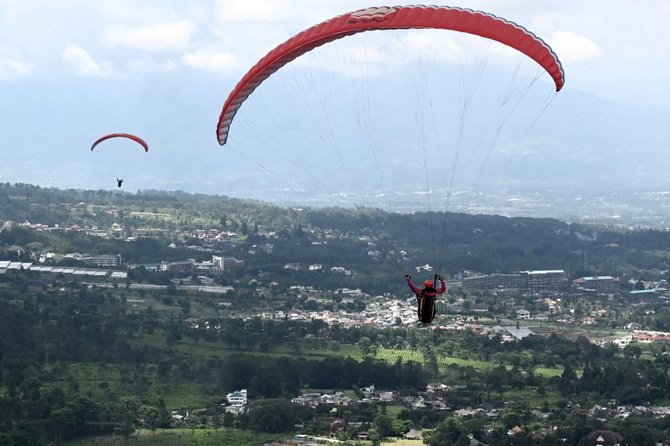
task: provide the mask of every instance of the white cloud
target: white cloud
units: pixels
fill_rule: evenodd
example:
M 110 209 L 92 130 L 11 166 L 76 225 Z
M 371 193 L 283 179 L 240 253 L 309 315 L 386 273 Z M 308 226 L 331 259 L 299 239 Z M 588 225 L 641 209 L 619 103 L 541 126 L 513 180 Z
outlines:
M 182 56 L 182 60 L 184 64 L 192 68 L 218 72 L 231 72 L 235 71 L 239 68 L 239 64 L 235 56 L 230 53 L 221 52 L 211 49 L 202 49 L 187 53 Z
M 167 72 L 175 70 L 178 68 L 178 64 L 171 60 L 158 60 L 150 58 L 144 58 L 142 59 L 137 59 L 132 61 L 127 64 L 127 68 L 131 71 L 142 73 L 148 73 Z
M 179 21 L 177 22 L 165 23 L 142 27 L 134 28 L 123 26 L 109 27 L 104 33 L 102 38 L 103 44 L 112 47 L 120 47 L 150 51 L 156 51 L 180 49 L 186 48 L 189 44 L 195 28 L 191 22 L 185 21 Z
M 220 22 L 228 22 L 251 21 L 255 22 L 264 21 L 272 21 L 285 20 L 294 16 L 292 13 L 292 2 L 288 0 L 256 0 L 252 1 L 246 0 L 217 0 L 214 6 L 215 13 L 214 14 L 216 20 Z
M 164 1 L 147 0 L 140 2 L 136 0 L 116 0 L 113 2 L 96 2 L 96 8 L 106 23 L 122 23 L 128 25 L 136 25 L 154 23 L 160 23 L 183 20 L 187 17 L 194 6 L 197 7 L 196 2 L 184 2 L 177 5 L 170 5 L 171 2 L 163 0 Z
M 0 59 L 0 80 L 9 80 L 18 77 L 26 75 L 32 70 L 32 67 L 25 63 L 20 61 L 9 59 Z
M 601 55 L 602 51 L 598 45 L 590 39 L 582 35 L 567 31 L 556 31 L 548 41 L 555 53 L 559 55 L 562 61 L 568 61 L 579 62 L 596 58 Z
M 89 76 L 104 76 L 108 74 L 104 68 L 100 64 L 95 61 L 89 53 L 78 45 L 71 44 L 67 46 L 62 55 L 63 60 L 74 68 L 75 72 L 79 75 Z

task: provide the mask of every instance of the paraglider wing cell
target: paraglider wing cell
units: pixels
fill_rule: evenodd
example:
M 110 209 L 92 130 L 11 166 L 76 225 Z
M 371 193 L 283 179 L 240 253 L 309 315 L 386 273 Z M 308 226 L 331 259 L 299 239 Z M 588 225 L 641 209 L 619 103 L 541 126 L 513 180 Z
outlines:
M 242 77 L 225 102 L 218 121 L 217 130 L 217 138 L 220 146 L 226 143 L 233 118 L 241 105 L 254 90 L 266 79 L 276 71 L 294 59 L 315 48 L 340 38 L 371 30 L 423 29 L 427 28 L 451 30 L 472 34 L 494 40 L 516 49 L 536 61 L 552 78 L 558 91 L 564 86 L 564 74 L 560 61 L 548 45 L 542 40 L 526 29 L 512 22 L 488 13 L 455 7 L 443 6 L 409 6 L 374 7 L 345 14 L 323 22 L 301 32 L 273 49 L 261 59 Z

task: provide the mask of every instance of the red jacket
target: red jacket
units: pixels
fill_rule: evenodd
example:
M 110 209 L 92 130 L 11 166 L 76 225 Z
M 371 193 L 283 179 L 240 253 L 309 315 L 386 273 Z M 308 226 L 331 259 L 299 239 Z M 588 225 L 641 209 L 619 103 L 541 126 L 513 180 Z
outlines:
M 411 279 L 407 280 L 408 285 L 418 299 L 422 294 L 433 297 L 436 297 L 436 295 L 444 293 L 446 290 L 446 284 L 442 278 L 438 278 L 440 284 L 440 288 L 436 290 L 434 289 L 420 289 L 414 285 Z

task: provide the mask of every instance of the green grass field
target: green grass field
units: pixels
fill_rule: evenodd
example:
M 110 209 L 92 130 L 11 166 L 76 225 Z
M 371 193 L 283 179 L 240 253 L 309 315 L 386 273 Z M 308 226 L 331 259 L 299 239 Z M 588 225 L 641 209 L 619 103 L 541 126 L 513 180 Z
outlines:
M 204 395 L 200 385 L 186 380 L 181 381 L 150 378 L 145 385 L 130 385 L 131 380 L 128 374 L 129 367 L 112 364 L 90 363 L 77 363 L 67 365 L 61 374 L 72 378 L 51 381 L 51 383 L 67 388 L 73 382 L 77 383 L 79 392 L 84 395 L 88 395 L 97 400 L 109 399 L 111 395 L 121 398 L 125 397 L 136 398 L 156 404 L 159 398 L 163 398 L 168 409 L 190 408 L 205 407 L 209 399 L 208 395 Z
M 366 357 L 360 347 L 355 345 L 338 344 L 338 348 L 325 348 L 315 347 L 305 343 L 297 349 L 285 345 L 277 347 L 268 352 L 260 352 L 253 350 L 241 350 L 219 342 L 215 343 L 197 342 L 185 339 L 170 347 L 184 356 L 216 357 L 221 358 L 233 353 L 262 354 L 272 356 L 294 356 L 298 354 L 307 358 L 321 359 L 329 357 L 350 357 L 358 361 L 362 361 Z M 373 358 L 380 359 L 393 364 L 399 357 L 404 361 L 424 362 L 423 353 L 417 350 L 403 349 L 378 348 Z M 451 366 L 471 367 L 479 371 L 490 370 L 500 365 L 498 363 L 438 355 L 437 360 L 440 369 Z M 150 307 L 155 311 L 168 313 L 178 311 L 179 307 L 175 305 L 168 306 L 146 293 L 143 297 L 131 292 L 128 296 L 145 302 L 134 304 L 143 309 Z M 136 342 L 145 343 L 157 348 L 167 348 L 164 333 L 157 331 L 150 335 L 146 335 Z M 560 376 L 563 371 L 562 367 L 549 368 L 545 367 L 535 367 L 534 374 L 546 378 Z M 550 332 L 558 330 L 562 328 L 549 323 L 542 323 L 542 327 L 532 327 L 536 330 Z M 586 330 L 577 329 L 575 334 L 586 334 Z M 606 334 L 612 334 L 611 330 Z
M 358 345 L 345 345 L 339 344 L 339 348 L 335 349 L 329 348 L 318 348 L 302 347 L 297 351 L 287 346 L 281 346 L 268 352 L 248 351 L 243 350 L 244 353 L 253 354 L 260 354 L 272 356 L 289 356 L 293 357 L 298 353 L 304 357 L 318 359 L 330 357 L 348 357 L 361 362 L 366 356 Z M 215 343 L 195 342 L 187 340 L 182 340 L 172 347 L 183 355 L 197 355 L 212 356 L 221 358 L 231 353 L 238 353 L 242 350 L 235 349 L 222 343 Z M 403 362 L 412 361 L 424 363 L 424 355 L 421 351 L 406 349 L 400 349 L 378 348 L 375 353 L 374 358 L 393 363 L 400 357 Z M 448 366 L 471 367 L 479 371 L 490 370 L 500 365 L 499 363 L 437 355 L 438 366 Z M 533 370 L 537 375 L 547 378 L 562 375 L 563 369 L 559 367 L 554 368 L 538 367 Z M 162 335 L 155 333 L 149 341 L 155 347 L 165 347 Z
M 201 408 L 206 407 L 211 396 L 204 391 L 202 385 L 191 381 L 156 376 L 155 367 L 150 365 L 139 372 L 136 368 L 112 364 L 80 363 L 63 366 L 55 366 L 50 383 L 71 391 L 90 396 L 97 400 L 128 397 L 156 405 L 159 398 L 163 398 L 168 409 L 173 410 L 183 408 Z M 286 345 L 269 352 L 250 351 L 237 349 L 219 342 L 212 343 L 196 342 L 186 339 L 168 347 L 165 342 L 165 334 L 156 330 L 153 334 L 134 340 L 139 344 L 147 344 L 160 349 L 171 349 L 184 358 L 207 357 L 223 358 L 231 354 L 241 353 L 279 357 L 295 357 L 295 350 Z M 355 345 L 339 345 L 338 349 L 324 347 L 310 346 L 306 342 L 300 350 L 300 356 L 317 360 L 329 357 L 349 357 L 360 362 L 366 357 L 360 347 Z M 497 363 L 443 356 L 437 356 L 439 369 L 445 374 L 452 366 L 471 367 L 478 371 L 487 371 L 499 365 Z M 423 353 L 417 350 L 380 348 L 375 351 L 374 358 L 393 363 L 399 358 L 405 361 L 425 362 Z M 562 368 L 536 368 L 535 373 L 543 377 L 561 376 Z M 533 399 L 532 395 L 527 395 L 529 399 Z
M 386 407 L 386 413 L 389 417 L 396 420 L 401 411 L 407 409 L 407 407 L 403 405 L 389 405 L 387 406 Z

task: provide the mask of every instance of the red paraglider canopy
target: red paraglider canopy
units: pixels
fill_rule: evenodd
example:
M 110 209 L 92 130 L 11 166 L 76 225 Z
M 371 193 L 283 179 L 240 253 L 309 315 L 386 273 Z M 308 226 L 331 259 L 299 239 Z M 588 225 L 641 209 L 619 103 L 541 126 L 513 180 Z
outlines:
M 217 138 L 221 146 L 226 143 L 231 123 L 240 106 L 259 85 L 277 70 L 296 58 L 315 48 L 340 38 L 371 30 L 396 30 L 400 29 L 427 28 L 451 30 L 477 35 L 494 40 L 518 50 L 534 60 L 553 78 L 558 92 L 564 85 L 564 73 L 560 62 L 555 54 L 545 42 L 526 29 L 512 22 L 488 13 L 455 7 L 443 6 L 410 6 L 374 7 L 345 14 L 323 22 L 297 34 L 272 50 L 252 67 L 242 78 L 227 98 L 220 115 L 217 127 Z
M 113 138 L 121 137 L 130 139 L 138 143 L 143 147 L 145 152 L 147 152 L 149 148 L 147 143 L 142 139 L 137 136 L 131 134 L 125 133 L 113 133 L 104 136 L 100 138 L 93 143 L 91 147 L 92 152 L 96 146 L 100 143 L 108 139 Z

